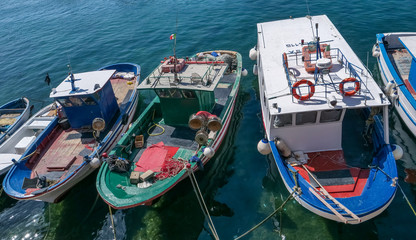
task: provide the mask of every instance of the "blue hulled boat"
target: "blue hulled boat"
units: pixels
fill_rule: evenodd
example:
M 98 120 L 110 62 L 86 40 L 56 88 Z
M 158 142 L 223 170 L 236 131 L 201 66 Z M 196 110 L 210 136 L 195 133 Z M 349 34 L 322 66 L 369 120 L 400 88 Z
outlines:
M 39 200 L 49 202 L 57 202 L 64 193 L 99 167 L 101 163 L 101 154 L 111 149 L 117 142 L 128 127 L 133 118 L 138 100 L 137 87 L 140 77 L 140 68 L 137 64 L 123 63 L 104 67 L 96 71 L 73 74 L 70 72 L 69 76 L 58 86 L 52 90 L 50 97 L 54 99 L 55 118 L 50 121 L 44 128 L 40 136 L 36 137 L 26 148 L 25 152 L 20 161 L 13 166 L 6 176 L 3 182 L 4 190 L 10 197 L 20 200 Z M 33 128 L 37 126 L 33 123 Z
M 332 220 L 350 224 L 357 224 L 377 216 L 387 208 L 395 196 L 397 177 L 396 163 L 389 143 L 388 118 L 389 101 L 360 60 L 329 19 L 324 15 L 262 23 L 258 23 L 258 40 L 256 49 L 251 50 L 250 58 L 258 60 L 254 70 L 258 72 L 262 117 L 267 137 L 258 144 L 260 153 L 273 155 L 277 167 L 287 189 L 301 205 L 316 214 Z M 383 110 L 383 120 L 378 117 L 379 110 Z
M 415 137 L 416 135 L 416 59 L 416 32 L 411 33 L 391 33 L 377 34 L 377 41 L 373 48 L 373 56 L 377 58 L 378 64 L 383 82 L 385 86 L 385 92 L 392 102 L 399 115 Z

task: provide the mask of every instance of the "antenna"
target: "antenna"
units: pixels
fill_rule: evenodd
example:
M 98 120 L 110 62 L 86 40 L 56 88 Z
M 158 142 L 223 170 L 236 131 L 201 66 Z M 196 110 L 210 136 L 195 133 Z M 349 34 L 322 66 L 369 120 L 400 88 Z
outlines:
M 72 74 L 72 69 L 69 57 L 67 54 L 68 62 L 69 62 L 67 66 L 69 70 L 69 73 L 68 73 L 70 77 L 71 86 L 71 90 L 74 91 L 76 91 L 75 83 L 75 79 L 73 73 Z
M 178 14 L 176 17 L 176 24 L 174 36 L 175 36 L 174 39 L 174 50 L 173 48 L 174 54 L 174 82 L 178 82 L 177 74 L 176 69 L 176 64 L 177 60 L 176 55 L 176 38 L 178 23 Z

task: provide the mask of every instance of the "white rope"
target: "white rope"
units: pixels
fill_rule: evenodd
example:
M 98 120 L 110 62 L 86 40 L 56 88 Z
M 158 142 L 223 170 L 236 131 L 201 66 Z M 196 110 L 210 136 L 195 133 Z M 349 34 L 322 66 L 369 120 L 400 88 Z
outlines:
M 204 217 L 208 219 L 208 222 L 207 222 L 210 229 L 216 240 L 219 240 L 219 237 L 216 230 L 209 213 L 208 209 L 206 205 L 199 187 L 195 176 L 191 166 L 191 168 L 188 169 L 188 174 L 190 179 L 193 186 L 194 191 L 196 195 L 202 211 L 203 211 Z

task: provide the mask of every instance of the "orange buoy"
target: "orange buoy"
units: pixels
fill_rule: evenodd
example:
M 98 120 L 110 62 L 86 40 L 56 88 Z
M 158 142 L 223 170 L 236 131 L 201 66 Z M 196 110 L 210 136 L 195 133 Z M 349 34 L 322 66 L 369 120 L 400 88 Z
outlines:
M 360 83 L 356 78 L 350 77 L 352 78 L 347 78 L 342 81 L 339 85 L 339 89 L 342 95 L 343 94 L 345 96 L 351 96 L 356 94 L 360 89 Z M 354 82 L 355 86 L 354 90 L 353 90 L 346 92 L 344 90 L 344 84 L 348 82 Z
M 295 82 L 293 86 L 292 87 L 292 94 L 296 99 L 304 101 L 310 99 L 314 94 L 315 90 L 315 86 L 311 81 L 304 79 L 301 80 L 296 82 Z M 305 95 L 299 95 L 296 90 L 301 84 L 306 84 L 309 86 L 310 90 L 309 94 Z

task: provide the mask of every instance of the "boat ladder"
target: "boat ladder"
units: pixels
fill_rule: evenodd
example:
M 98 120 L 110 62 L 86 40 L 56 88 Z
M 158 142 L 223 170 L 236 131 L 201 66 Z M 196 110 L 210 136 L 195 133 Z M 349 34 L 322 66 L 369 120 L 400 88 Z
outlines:
M 319 200 L 338 217 L 342 222 L 346 223 L 361 222 L 361 219 L 355 214 L 329 194 L 324 188 L 311 173 L 304 165 L 302 165 L 303 167 L 320 187 L 320 189 L 318 189 L 312 186 L 312 185 L 309 187 L 309 191 Z

